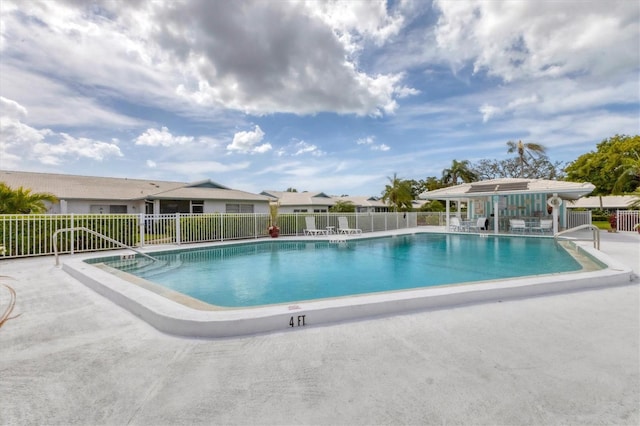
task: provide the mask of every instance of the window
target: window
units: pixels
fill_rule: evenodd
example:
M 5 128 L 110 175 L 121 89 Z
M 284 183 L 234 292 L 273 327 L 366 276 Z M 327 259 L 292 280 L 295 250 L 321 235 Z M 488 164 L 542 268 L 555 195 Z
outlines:
M 204 213 L 204 200 L 192 200 L 191 203 L 191 213 L 198 214 Z
M 160 214 L 186 213 L 190 213 L 190 200 L 160 200 Z
M 314 213 L 326 213 L 327 211 L 327 209 L 314 209 Z
M 293 212 L 296 213 L 305 213 L 309 210 L 305 209 L 294 209 Z
M 127 214 L 127 205 L 90 205 L 90 213 L 95 214 Z
M 226 204 L 226 208 L 225 209 L 226 213 L 254 213 L 254 205 L 252 204 Z

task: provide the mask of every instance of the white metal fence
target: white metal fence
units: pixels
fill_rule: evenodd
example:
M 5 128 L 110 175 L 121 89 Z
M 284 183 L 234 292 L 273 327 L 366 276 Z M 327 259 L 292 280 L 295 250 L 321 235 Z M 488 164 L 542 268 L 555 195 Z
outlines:
M 619 210 L 616 212 L 617 226 L 617 231 L 634 231 L 634 226 L 640 223 L 640 211 L 634 210 Z
M 57 229 L 85 227 L 131 247 L 139 247 L 161 244 L 179 244 L 268 237 L 268 227 L 271 222 L 269 214 L 172 214 L 162 215 L 126 214 L 114 215 L 110 214 L 0 215 L 0 258 L 13 258 L 54 254 L 52 236 Z M 338 216 L 347 217 L 350 227 L 358 228 L 365 232 L 392 230 L 417 226 L 417 214 L 412 212 L 401 213 L 310 213 L 279 214 L 277 221 L 281 236 L 303 235 L 306 225 L 305 216 L 315 216 L 316 228 L 338 229 Z M 73 230 L 57 235 L 58 253 L 73 253 L 117 249 L 118 246 L 102 238 L 80 230 Z
M 567 230 L 578 226 L 592 223 L 592 216 L 591 211 L 573 211 L 568 209 L 567 214 Z

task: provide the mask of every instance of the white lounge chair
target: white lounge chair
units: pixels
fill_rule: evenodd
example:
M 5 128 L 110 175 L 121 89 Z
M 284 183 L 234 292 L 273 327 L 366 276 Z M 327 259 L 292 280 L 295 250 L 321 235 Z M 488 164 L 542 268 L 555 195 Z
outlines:
M 525 233 L 526 231 L 526 224 L 524 220 L 520 219 L 510 219 L 510 228 L 512 233 Z
M 463 229 L 462 225 L 459 218 L 457 217 L 451 217 L 449 223 L 449 230 L 452 231 L 462 231 Z
M 488 228 L 487 225 L 487 218 L 485 217 L 479 217 L 477 220 L 475 225 L 470 225 L 469 228 L 470 231 L 476 231 L 485 230 Z
M 328 230 L 324 229 L 317 229 L 316 226 L 315 221 L 315 217 L 311 216 L 307 216 L 305 217 L 306 225 L 306 229 L 303 230 L 304 235 L 328 235 Z
M 346 217 L 338 217 L 338 232 L 342 234 L 358 234 L 362 233 L 362 230 L 357 228 L 350 228 Z
M 553 221 L 548 219 L 542 219 L 544 220 L 540 220 L 540 222 L 539 226 L 535 226 L 531 228 L 532 233 L 533 232 L 539 232 L 543 234 L 546 232 L 550 232 L 550 234 L 553 230 Z

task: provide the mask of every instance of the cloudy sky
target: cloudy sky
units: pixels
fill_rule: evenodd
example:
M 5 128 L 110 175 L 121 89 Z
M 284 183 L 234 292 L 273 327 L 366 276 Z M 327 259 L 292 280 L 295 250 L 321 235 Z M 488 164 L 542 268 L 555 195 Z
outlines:
M 267 189 L 321 190 L 330 194 L 379 195 L 393 173 L 409 180 L 437 176 L 454 160 L 507 159 L 506 141 L 519 139 L 545 145 L 552 161 L 570 161 L 595 148 L 598 142 L 616 134 L 640 134 L 640 6 L 636 0 L 477 1 L 473 0 L 361 1 L 234 1 L 216 0 L 162 1 L 2 0 L 0 7 L 0 169 L 182 181 L 209 179 L 234 188 L 255 192 Z

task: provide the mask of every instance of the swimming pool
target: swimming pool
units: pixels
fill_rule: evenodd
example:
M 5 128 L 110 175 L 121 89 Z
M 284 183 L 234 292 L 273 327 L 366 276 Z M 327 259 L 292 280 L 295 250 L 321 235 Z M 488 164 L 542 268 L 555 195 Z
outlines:
M 487 280 L 492 280 L 581 270 L 583 266 L 553 239 L 509 237 L 505 236 L 481 239 L 474 235 L 418 234 L 393 237 L 363 239 L 340 243 L 320 242 L 288 242 L 279 240 L 223 247 L 212 247 L 163 253 L 154 255 L 160 262 L 153 262 L 145 258 L 127 259 L 114 258 L 97 260 L 105 265 L 150 281 L 209 304 L 222 307 L 244 307 L 297 302 L 319 299 Z
M 237 307 L 228 307 L 207 303 L 178 291 L 157 284 L 153 276 L 150 280 L 135 276 L 107 265 L 115 257 L 102 254 L 77 255 L 64 260 L 62 268 L 73 277 L 144 320 L 161 331 L 177 335 L 199 337 L 222 337 L 299 329 L 304 327 L 391 314 L 409 313 L 416 310 L 435 309 L 566 291 L 613 285 L 627 284 L 633 275 L 631 270 L 591 247 L 565 242 L 573 259 L 586 258 L 591 267 L 586 268 L 582 265 L 572 272 L 549 271 L 540 276 L 539 263 L 546 263 L 551 252 L 565 252 L 564 248 L 553 244 L 553 249 L 544 251 L 544 259 L 531 260 L 528 256 L 501 263 L 504 269 L 517 265 L 516 271 L 525 264 L 533 265 L 534 276 L 506 278 L 482 277 L 484 281 L 468 282 L 458 285 L 451 284 L 424 286 L 391 290 L 386 289 L 347 296 L 332 296 L 312 300 L 296 297 L 283 303 Z M 539 237 L 501 237 L 490 235 L 468 235 L 469 240 L 451 239 L 449 235 L 438 234 L 436 239 L 427 238 L 433 244 L 445 244 L 439 259 L 435 254 L 428 257 L 413 249 L 403 252 L 406 259 L 416 259 L 433 266 L 442 261 L 453 261 L 456 267 L 475 269 L 479 262 L 474 254 L 456 254 L 456 246 L 467 246 L 467 251 L 478 245 L 487 245 L 495 253 L 500 253 L 499 246 L 510 245 L 509 251 L 515 253 L 532 240 L 553 240 Z M 293 253 L 310 251 L 316 254 L 312 263 L 320 263 L 321 259 L 331 260 L 328 249 L 350 264 L 355 265 L 349 260 L 356 241 L 362 239 L 366 248 L 371 244 L 367 237 L 349 237 L 346 243 L 331 245 L 329 237 L 289 238 L 280 240 L 290 249 L 269 256 L 289 258 Z M 219 248 L 223 246 L 232 247 L 235 251 L 262 250 L 274 242 L 262 240 L 254 243 L 238 242 L 210 245 Z M 265 261 L 249 261 L 242 268 L 244 276 L 254 277 L 266 265 Z M 201 249 L 185 249 L 177 251 L 174 246 L 163 251 L 170 256 L 178 254 L 183 258 L 199 253 Z M 391 263 L 396 266 L 389 271 L 394 281 L 408 265 L 401 259 Z M 384 239 L 398 245 L 404 244 L 402 234 L 430 234 L 425 232 L 395 231 L 396 237 Z M 390 254 L 389 248 L 376 248 L 378 258 Z M 139 262 L 126 253 L 121 260 L 134 264 Z M 291 262 L 283 262 L 279 268 L 285 271 Z M 244 291 L 244 286 L 238 286 L 236 292 Z M 300 245 L 304 245 L 306 250 L 299 250 Z M 152 255 L 160 256 L 157 249 Z M 166 261 L 162 267 L 170 266 Z

